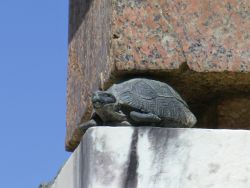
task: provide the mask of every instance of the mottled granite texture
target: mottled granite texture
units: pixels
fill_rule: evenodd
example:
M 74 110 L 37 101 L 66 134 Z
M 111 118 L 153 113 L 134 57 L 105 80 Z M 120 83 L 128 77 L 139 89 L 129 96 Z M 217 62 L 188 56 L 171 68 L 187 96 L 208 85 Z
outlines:
M 250 96 L 250 36 L 250 0 L 223 0 L 219 1 L 211 0 L 119 0 L 70 0 L 69 35 L 69 54 L 67 100 L 67 128 L 66 149 L 72 151 L 78 144 L 81 138 L 77 128 L 78 123 L 86 121 L 90 118 L 92 111 L 90 99 L 91 93 L 99 88 L 107 88 L 111 84 L 130 76 L 135 77 L 146 76 L 166 82 L 174 87 L 200 116 L 201 111 L 199 106 L 209 103 L 216 97 L 233 93 L 235 95 L 246 93 Z
M 68 69 L 67 92 L 67 131 L 66 146 L 67 150 L 76 147 L 79 142 L 79 137 L 73 133 L 78 123 L 88 120 L 92 111 L 92 105 L 90 102 L 90 97 L 93 91 L 97 90 L 101 84 L 101 80 L 108 79 L 110 78 L 110 70 L 113 63 L 109 63 L 110 47 L 109 43 L 110 39 L 111 0 L 99 1 L 101 0 L 71 0 L 70 3 L 69 42 L 69 60 Z
M 114 6 L 113 12 L 112 33 L 117 37 L 112 42 L 113 58 L 118 71 L 126 71 L 159 70 L 178 69 L 185 59 L 179 39 L 171 24 L 164 15 L 165 9 L 168 5 L 167 1 L 140 1 L 128 0 L 126 1 L 118 0 L 114 1 L 113 8 Z
M 118 70 L 151 70 L 158 69 L 162 70 L 167 69 L 178 69 L 183 62 L 187 62 L 189 69 L 199 72 L 220 72 L 225 71 L 250 72 L 250 0 L 224 0 L 220 1 L 208 0 L 153 0 L 149 1 L 119 0 L 114 1 L 113 22 L 112 31 L 118 38 L 112 47 L 114 57 Z
M 97 128 L 91 128 L 84 136 L 81 143 L 61 170 L 51 187 L 52 188 L 167 188 L 224 188 L 250 188 L 250 179 L 249 175 L 250 171 L 250 131 L 242 130 L 238 131 L 226 130 L 190 129 L 143 128 L 118 127 L 120 128 L 101 127 Z

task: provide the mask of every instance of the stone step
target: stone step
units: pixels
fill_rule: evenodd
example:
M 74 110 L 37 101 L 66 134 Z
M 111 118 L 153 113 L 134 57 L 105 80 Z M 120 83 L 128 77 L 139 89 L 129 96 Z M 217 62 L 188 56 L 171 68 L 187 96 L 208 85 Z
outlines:
M 145 127 L 95 127 L 89 129 L 85 134 L 80 144 L 61 170 L 51 186 L 51 188 L 167 188 L 220 188 L 224 187 L 229 188 L 250 188 L 250 131 L 245 130 L 201 129 L 180 129 Z

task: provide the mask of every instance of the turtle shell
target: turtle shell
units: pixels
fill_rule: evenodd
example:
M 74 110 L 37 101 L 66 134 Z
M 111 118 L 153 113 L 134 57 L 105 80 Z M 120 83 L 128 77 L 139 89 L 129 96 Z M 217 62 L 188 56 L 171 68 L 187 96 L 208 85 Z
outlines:
M 142 112 L 148 113 L 152 113 L 156 115 L 165 120 L 168 120 L 178 122 L 182 124 L 187 124 L 188 118 L 191 112 L 189 111 L 188 106 L 184 100 L 180 96 L 172 87 L 165 83 L 159 81 L 147 79 L 140 78 L 136 79 L 132 79 L 119 84 L 116 84 L 107 90 L 110 92 L 117 98 L 118 102 L 122 105 L 126 105 L 132 108 Z

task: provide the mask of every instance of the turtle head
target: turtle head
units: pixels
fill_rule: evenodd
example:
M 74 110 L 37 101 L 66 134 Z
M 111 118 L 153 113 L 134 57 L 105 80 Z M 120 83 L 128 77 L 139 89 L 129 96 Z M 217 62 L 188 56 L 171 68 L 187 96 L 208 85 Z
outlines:
M 111 93 L 107 91 L 96 91 L 98 92 L 94 92 L 92 96 L 92 102 L 95 112 L 100 118 L 103 122 L 121 122 L 126 120 L 126 115 L 121 112 L 119 103 L 116 97 Z
M 99 109 L 104 107 L 108 105 L 112 105 L 116 103 L 116 98 L 112 93 L 105 91 L 97 91 L 93 93 L 92 98 L 92 102 L 95 109 Z

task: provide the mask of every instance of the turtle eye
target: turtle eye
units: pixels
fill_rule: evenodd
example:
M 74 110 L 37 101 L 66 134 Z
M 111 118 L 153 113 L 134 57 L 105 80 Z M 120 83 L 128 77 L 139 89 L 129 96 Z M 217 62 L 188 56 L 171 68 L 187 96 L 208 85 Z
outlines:
M 103 99 L 105 103 L 115 103 L 116 101 L 116 100 L 115 96 L 109 93 L 103 93 Z

